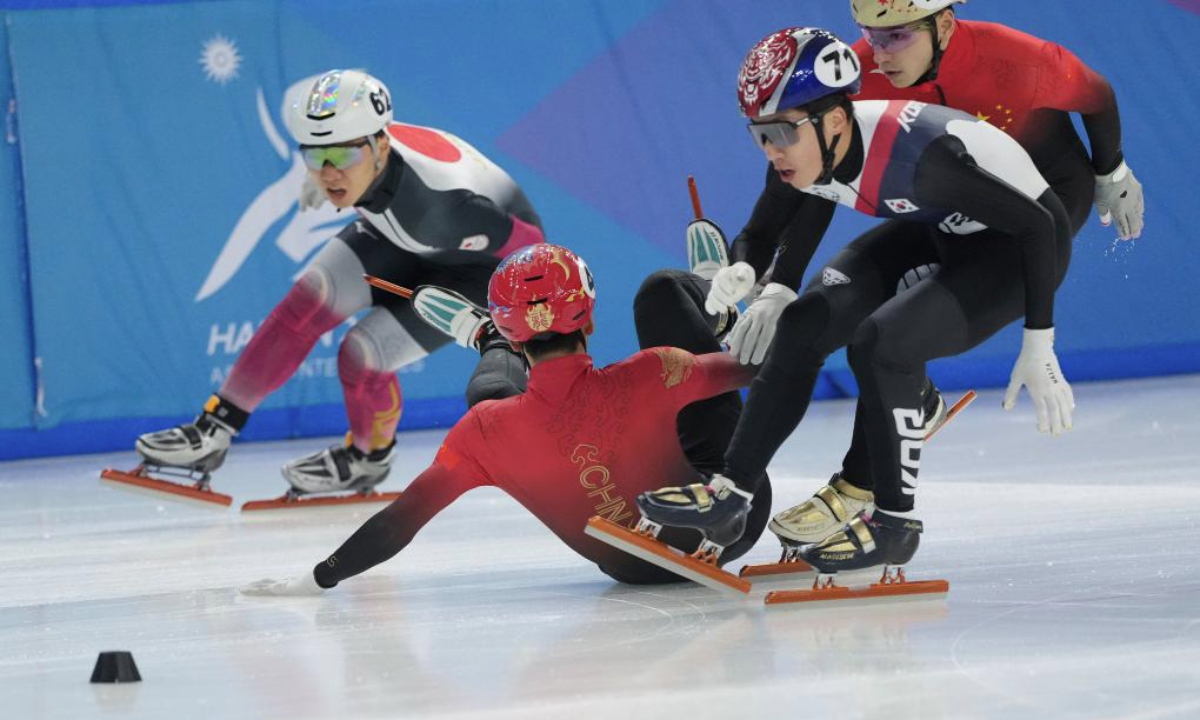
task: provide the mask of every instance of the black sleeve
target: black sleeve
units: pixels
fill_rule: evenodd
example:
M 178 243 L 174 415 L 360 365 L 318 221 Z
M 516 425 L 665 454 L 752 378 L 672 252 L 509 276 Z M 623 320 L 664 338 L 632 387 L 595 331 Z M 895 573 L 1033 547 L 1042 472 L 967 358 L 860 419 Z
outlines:
M 749 220 L 732 244 L 731 257 L 732 262 L 745 261 L 755 269 L 757 278 L 761 278 L 773 262 L 777 262 L 771 280 L 798 290 L 808 264 L 828 226 L 836 205 L 830 201 L 800 192 L 782 181 L 772 167 L 768 165 L 765 187 L 757 202 Z
M 319 586 L 330 589 L 343 580 L 361 573 L 395 556 L 410 542 L 412 534 L 405 526 L 403 507 L 401 503 L 403 496 L 368 520 L 328 558 L 315 566 L 314 575 Z
M 1120 117 L 1115 97 L 1109 85 L 1108 90 L 1111 100 L 1099 112 L 1081 115 L 1082 122 L 1087 133 L 1091 150 L 1092 164 L 1096 175 L 1106 175 L 1114 171 L 1123 160 Z
M 803 197 L 802 202 L 783 232 L 784 239 L 770 281 L 782 284 L 794 290 L 799 290 L 808 266 L 827 230 L 837 206 L 834 202 L 821 197 L 801 193 Z
M 1053 216 L 1047 208 L 994 175 L 979 167 L 960 141 L 952 136 L 943 136 L 929 145 L 918 161 L 915 184 L 915 193 L 920 204 L 955 211 L 994 230 L 1011 236 L 1021 244 L 1026 314 L 1025 328 L 1044 329 L 1053 326 L 1053 309 L 1056 273 L 1056 228 Z M 969 234 L 961 241 L 971 242 Z
M 802 198 L 801 194 L 781 181 L 777 173 L 768 165 L 765 185 L 745 226 L 733 241 L 730 252 L 731 262 L 745 261 L 753 267 L 757 278 L 761 278 L 774 260 L 776 252 L 783 239 L 783 232 Z

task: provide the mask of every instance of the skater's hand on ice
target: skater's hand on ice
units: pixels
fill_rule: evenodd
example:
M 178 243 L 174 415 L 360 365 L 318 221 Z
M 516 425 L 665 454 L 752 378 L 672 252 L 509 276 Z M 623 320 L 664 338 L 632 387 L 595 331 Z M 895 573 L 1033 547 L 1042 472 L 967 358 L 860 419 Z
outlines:
M 738 319 L 729 336 L 729 351 L 743 364 L 761 364 L 776 332 L 778 320 L 785 307 L 797 298 L 797 293 L 786 286 L 778 283 L 768 283 L 760 295 Z
M 1015 404 L 1022 384 L 1027 387 L 1037 414 L 1038 430 L 1056 435 L 1072 428 L 1072 415 L 1075 405 L 1071 388 L 1063 375 L 1053 349 L 1054 329 L 1038 330 L 1025 329 L 1022 348 L 1013 370 L 1003 404 L 1004 410 L 1010 410 Z
M 730 266 L 719 269 L 713 278 L 711 287 L 705 302 L 705 309 L 711 315 L 716 315 L 730 307 L 734 307 L 753 289 L 756 279 L 756 275 L 752 266 L 742 260 Z
M 317 209 L 327 201 L 328 197 L 318 182 L 314 177 L 313 172 L 305 173 L 305 177 L 299 197 L 299 208 L 301 212 L 311 209 Z
M 1116 221 L 1118 235 L 1121 240 L 1128 240 L 1140 237 L 1144 224 L 1144 200 L 1142 186 L 1123 161 L 1115 171 L 1107 175 L 1096 177 L 1095 198 L 1094 202 L 1102 224 L 1107 227 Z
M 309 596 L 322 594 L 325 589 L 318 585 L 312 571 L 301 575 L 281 580 L 265 579 L 251 583 L 240 588 L 241 594 L 249 596 Z

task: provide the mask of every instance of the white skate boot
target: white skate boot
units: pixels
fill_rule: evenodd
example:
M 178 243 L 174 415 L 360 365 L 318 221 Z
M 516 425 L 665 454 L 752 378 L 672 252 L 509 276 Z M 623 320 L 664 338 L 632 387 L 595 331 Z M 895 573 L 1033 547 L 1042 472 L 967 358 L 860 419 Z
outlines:
M 282 474 L 292 487 L 287 495 L 294 498 L 302 495 L 341 492 L 356 492 L 370 495 L 374 487 L 387 478 L 395 452 L 395 444 L 366 454 L 348 442 L 344 445 L 336 445 L 288 463 L 282 467 Z
M 461 347 L 472 349 L 481 349 L 480 340 L 486 337 L 493 326 L 490 316 L 486 310 L 477 306 L 464 296 L 456 292 L 437 286 L 421 286 L 415 290 L 412 299 L 413 306 L 421 319 L 444 334 L 452 338 Z
M 690 272 L 710 282 L 720 269 L 729 266 L 727 243 L 722 231 L 710 220 L 700 219 L 690 222 L 687 228 L 687 246 Z
M 722 231 L 715 223 L 705 219 L 698 219 L 688 224 L 686 235 L 690 273 L 711 282 L 719 270 L 729 266 L 728 245 Z M 718 314 L 714 333 L 718 339 L 722 339 L 727 332 L 731 330 L 737 318 L 737 311 L 732 308 L 727 308 Z
M 137 439 L 135 448 L 148 465 L 171 468 L 182 468 L 207 476 L 222 465 L 236 431 L 209 413 L 203 413 L 193 422 L 165 430 L 144 434 Z

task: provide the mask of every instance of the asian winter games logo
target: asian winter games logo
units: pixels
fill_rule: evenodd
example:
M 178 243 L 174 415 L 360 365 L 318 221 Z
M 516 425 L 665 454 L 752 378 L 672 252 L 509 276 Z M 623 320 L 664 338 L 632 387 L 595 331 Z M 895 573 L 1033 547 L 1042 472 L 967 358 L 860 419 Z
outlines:
M 242 213 L 195 297 L 197 303 L 215 294 L 230 281 L 275 224 L 291 213 L 289 221 L 275 238 L 274 244 L 292 261 L 300 263 L 352 218 L 352 214 L 338 215 L 333 205 L 325 204 L 317 209 L 298 213 L 298 199 L 307 170 L 300 153 L 285 140 L 268 109 L 262 87 L 256 90 L 256 107 L 258 119 L 265 137 L 281 160 L 287 163 L 287 170 L 280 178 L 263 189 Z M 203 56 L 206 75 L 215 82 L 226 83 L 237 74 L 240 58 L 234 43 L 218 35 L 206 45 Z M 290 86 L 280 109 L 280 120 L 288 104 L 287 100 L 312 85 L 313 78 L 307 78 Z

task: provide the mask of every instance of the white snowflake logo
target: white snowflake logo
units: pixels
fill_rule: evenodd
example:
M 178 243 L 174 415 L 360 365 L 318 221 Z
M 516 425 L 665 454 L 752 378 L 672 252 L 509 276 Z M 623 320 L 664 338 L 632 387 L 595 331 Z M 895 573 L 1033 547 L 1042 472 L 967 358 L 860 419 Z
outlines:
M 199 60 L 208 79 L 223 85 L 236 77 L 242 59 L 234 42 L 218 34 L 204 44 Z

